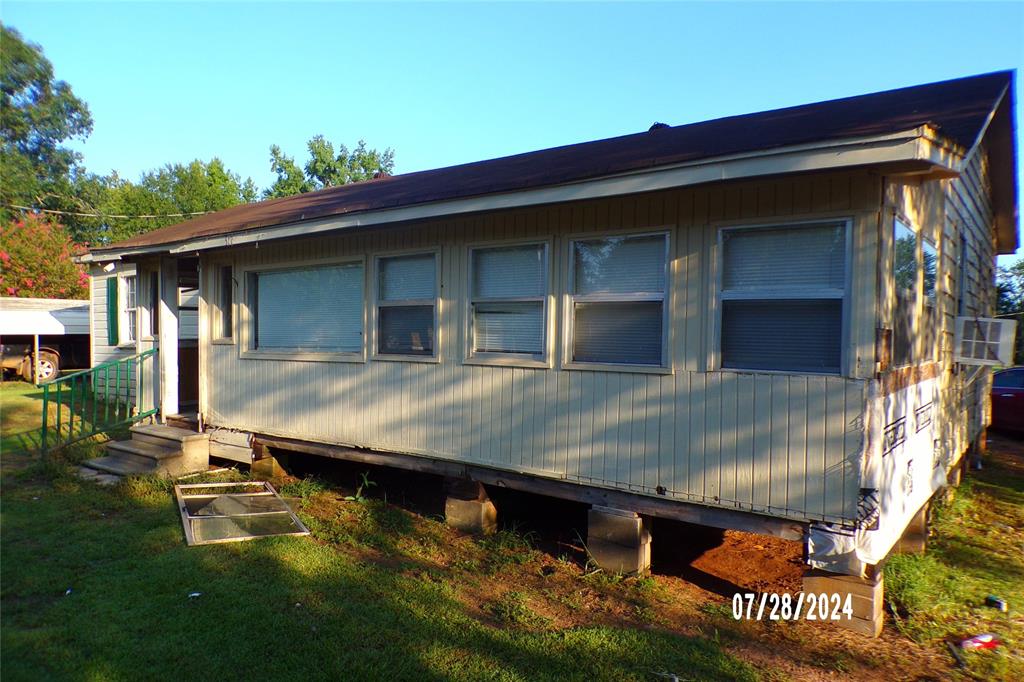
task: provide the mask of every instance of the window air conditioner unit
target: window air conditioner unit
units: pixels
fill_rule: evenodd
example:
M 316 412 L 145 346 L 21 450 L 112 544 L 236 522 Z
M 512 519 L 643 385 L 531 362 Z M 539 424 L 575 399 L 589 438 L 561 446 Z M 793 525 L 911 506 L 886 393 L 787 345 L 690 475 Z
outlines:
M 1015 320 L 1005 319 L 969 317 L 956 317 L 955 362 L 967 365 L 1012 365 L 1015 334 L 1017 324 Z

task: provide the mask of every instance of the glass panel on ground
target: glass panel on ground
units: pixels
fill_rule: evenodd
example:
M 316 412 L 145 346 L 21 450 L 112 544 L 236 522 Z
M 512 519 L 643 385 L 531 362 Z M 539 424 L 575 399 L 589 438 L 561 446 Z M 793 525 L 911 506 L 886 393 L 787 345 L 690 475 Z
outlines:
M 180 485 L 174 487 L 188 544 L 193 545 L 239 541 L 279 535 L 309 535 L 308 530 L 269 483 L 261 482 L 246 483 L 223 483 Z

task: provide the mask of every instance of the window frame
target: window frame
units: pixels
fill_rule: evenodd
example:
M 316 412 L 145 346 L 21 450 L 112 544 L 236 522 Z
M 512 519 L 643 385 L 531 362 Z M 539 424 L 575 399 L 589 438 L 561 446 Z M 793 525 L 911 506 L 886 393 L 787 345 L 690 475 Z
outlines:
M 553 310 L 554 302 L 553 279 L 553 244 L 551 238 L 500 240 L 477 242 L 466 245 L 465 254 L 467 265 L 465 283 L 465 301 L 463 321 L 464 342 L 463 364 L 478 365 L 491 365 L 543 369 L 551 369 L 553 365 Z M 534 302 L 541 299 L 543 306 L 543 328 L 542 353 L 539 359 L 535 354 L 519 353 L 478 352 L 474 351 L 474 304 L 480 303 Z M 475 252 L 479 251 L 540 245 L 544 250 L 543 265 L 543 277 L 545 292 L 539 297 L 511 298 L 475 298 L 474 293 L 474 274 Z
M 383 361 L 437 363 L 441 361 L 442 330 L 441 325 L 442 285 L 442 249 L 438 247 L 379 252 L 372 253 L 373 265 L 369 278 L 370 288 L 367 292 L 370 303 L 370 314 L 369 353 L 372 360 Z M 399 354 L 379 353 L 378 345 L 379 329 L 379 311 L 381 307 L 422 306 L 433 305 L 434 342 L 431 355 Z M 380 300 L 380 263 L 383 259 L 432 254 L 435 264 L 435 288 L 433 300 L 423 299 L 408 299 L 384 302 Z
M 921 326 L 924 319 L 923 284 L 924 271 L 923 254 L 923 235 L 919 225 L 898 210 L 890 210 L 887 216 L 889 247 L 889 257 L 886 265 L 890 288 L 890 299 L 889 303 L 890 317 L 888 324 L 892 330 L 892 359 L 888 369 L 893 370 L 916 366 L 932 359 L 923 357 L 923 346 Z M 897 297 L 901 289 L 896 283 L 896 235 L 897 223 L 901 223 L 915 235 L 915 248 L 914 252 L 915 274 L 913 288 L 901 290 L 909 293 L 913 315 L 911 328 L 918 331 L 909 341 L 910 355 L 908 362 L 897 364 L 896 353 L 896 333 Z
M 712 325 L 710 345 L 710 371 L 740 374 L 848 377 L 851 371 L 850 348 L 852 303 L 853 237 L 855 218 L 847 213 L 804 217 L 794 220 L 781 220 L 748 222 L 740 221 L 714 224 L 715 237 L 711 279 L 713 288 L 713 298 L 711 315 Z M 809 371 L 739 368 L 723 366 L 722 339 L 722 327 L 724 311 L 723 302 L 730 300 L 756 301 L 761 300 L 781 301 L 786 300 L 841 300 L 841 332 L 838 340 L 840 365 L 838 372 L 821 372 Z M 837 296 L 834 288 L 783 289 L 767 290 L 760 292 L 739 292 L 723 294 L 724 257 L 725 233 L 732 231 L 767 229 L 805 228 L 830 223 L 841 225 L 844 230 L 844 273 L 842 294 Z M 816 295 L 817 292 L 830 294 L 826 296 Z
M 942 254 L 939 242 L 930 238 L 924 234 L 923 230 L 918 230 L 918 247 L 920 251 L 920 259 L 919 263 L 921 292 L 920 297 L 920 311 L 921 321 L 925 328 L 925 333 L 921 335 L 922 352 L 919 362 L 933 362 L 939 358 L 941 343 L 941 325 L 942 317 L 940 307 L 940 282 L 942 259 Z M 926 243 L 933 249 L 935 261 L 934 266 L 934 296 L 930 304 L 926 284 L 926 276 L 925 247 Z
M 210 290 L 213 294 L 212 299 L 208 306 L 209 311 L 210 339 L 212 344 L 221 345 L 235 345 L 239 336 L 238 325 L 239 298 L 238 293 L 241 289 L 241 284 L 237 274 L 239 270 L 232 261 L 216 261 L 211 263 L 212 279 L 210 283 Z M 230 268 L 232 272 L 232 288 L 230 301 L 231 313 L 231 336 L 223 336 L 223 288 L 222 273 L 225 268 Z
M 140 341 L 139 326 L 139 296 L 138 285 L 140 272 L 137 268 L 135 272 L 127 273 L 119 273 L 118 278 L 118 313 L 119 319 L 117 348 L 135 348 Z M 129 280 L 134 281 L 135 295 L 135 307 L 128 308 L 129 286 Z
M 235 267 L 235 283 L 236 289 L 234 329 L 241 359 L 291 360 L 309 362 L 336 362 L 365 363 L 367 359 L 367 296 L 368 276 L 365 255 L 297 261 L 277 261 L 269 263 L 254 263 Z M 360 265 L 363 269 L 362 330 L 363 343 L 360 351 L 293 351 L 285 349 L 259 349 L 254 347 L 255 327 L 258 321 L 253 296 L 253 278 L 261 273 L 311 269 L 347 265 Z
M 638 229 L 624 229 L 577 233 L 566 236 L 563 241 L 564 249 L 562 260 L 565 268 L 564 287 L 562 291 L 562 323 L 564 331 L 562 337 L 560 370 L 601 371 L 653 374 L 672 374 L 674 370 L 672 361 L 671 348 L 673 337 L 670 312 L 672 307 L 673 285 L 672 270 L 675 251 L 673 226 L 647 227 Z M 575 337 L 575 302 L 635 302 L 660 300 L 662 304 L 662 318 L 661 361 L 659 365 L 647 365 L 623 363 L 582 362 L 573 359 L 573 348 Z M 575 244 L 578 242 L 620 238 L 639 238 L 659 235 L 664 238 L 665 249 L 664 278 L 665 285 L 660 299 L 647 292 L 636 294 L 575 294 L 576 275 L 575 268 Z

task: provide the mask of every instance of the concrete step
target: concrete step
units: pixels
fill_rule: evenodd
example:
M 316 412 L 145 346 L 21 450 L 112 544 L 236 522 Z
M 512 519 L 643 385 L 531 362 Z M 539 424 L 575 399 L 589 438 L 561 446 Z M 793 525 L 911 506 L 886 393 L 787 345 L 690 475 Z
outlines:
M 99 471 L 122 476 L 134 476 L 157 474 L 161 473 L 158 461 L 129 454 L 117 454 L 83 461 L 83 466 Z
M 167 445 L 135 440 L 129 441 L 112 441 L 105 444 L 109 455 L 131 455 L 160 462 L 172 458 L 181 457 L 183 453 L 175 441 L 164 441 Z
M 107 486 L 114 485 L 119 482 L 122 478 L 121 476 L 104 472 L 84 466 L 80 466 L 77 473 L 80 478 L 84 480 L 93 482 Z
M 151 443 L 155 445 L 172 446 L 181 449 L 185 444 L 204 443 L 208 442 L 209 436 L 204 433 L 199 433 L 176 427 L 157 424 L 139 424 L 130 428 L 132 440 Z

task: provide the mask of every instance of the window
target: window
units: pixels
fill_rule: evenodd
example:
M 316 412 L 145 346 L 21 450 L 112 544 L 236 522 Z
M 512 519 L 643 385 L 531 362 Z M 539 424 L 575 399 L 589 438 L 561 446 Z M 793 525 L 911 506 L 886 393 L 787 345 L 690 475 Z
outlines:
M 960 246 L 958 254 L 958 272 L 957 291 L 958 295 L 957 308 L 957 316 L 965 316 L 967 313 L 967 296 L 969 291 L 968 284 L 968 265 L 969 245 L 966 237 L 961 231 L 960 238 Z M 952 232 L 956 232 L 955 228 Z
M 516 356 L 538 360 L 544 359 L 546 344 L 547 249 L 544 244 L 492 248 L 479 248 L 471 250 L 470 355 L 481 358 L 494 353 L 505 357 Z
M 894 222 L 893 243 L 893 282 L 894 294 L 893 317 L 893 364 L 897 367 L 911 364 L 914 359 L 914 335 L 916 316 L 916 290 L 918 266 L 917 261 L 917 235 L 907 224 L 897 218 Z
M 234 289 L 233 268 L 229 265 L 222 265 L 215 268 L 214 297 L 212 328 L 214 340 L 229 341 L 233 338 L 233 293 Z
M 123 277 L 124 288 L 122 308 L 124 322 L 123 333 L 121 339 L 121 343 L 125 344 L 134 342 L 136 338 L 137 322 L 137 276 L 133 275 Z
M 334 353 L 362 353 L 364 335 L 363 310 L 364 271 L 362 262 L 310 268 L 279 270 L 249 273 L 249 308 L 256 311 L 251 348 L 257 350 L 295 350 Z
M 437 280 L 436 255 L 431 253 L 379 258 L 377 262 L 377 344 L 376 351 L 378 355 L 413 356 L 434 356 L 436 352 L 436 316 Z
M 149 317 L 150 335 L 154 337 L 158 336 L 159 330 L 159 312 L 161 304 L 159 290 L 159 272 L 149 272 L 149 290 L 150 304 Z
M 829 222 L 806 225 L 727 229 L 721 232 L 722 252 L 720 344 L 721 367 L 731 369 L 826 373 L 839 374 L 842 368 L 843 324 L 846 283 L 846 223 Z
M 930 360 L 935 359 L 935 352 L 939 320 L 936 305 L 936 293 L 938 257 L 936 247 L 928 239 L 922 239 L 922 255 L 924 298 L 924 317 L 923 321 L 924 333 L 924 348 L 923 359 Z
M 570 307 L 572 323 L 570 348 L 572 362 L 656 366 L 665 366 L 665 302 L 668 243 L 666 234 L 573 241 L 571 251 L 571 266 Z

